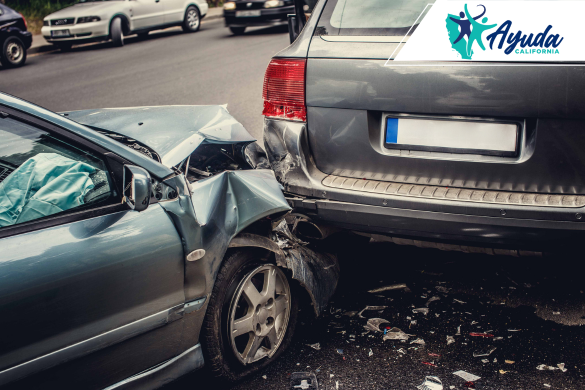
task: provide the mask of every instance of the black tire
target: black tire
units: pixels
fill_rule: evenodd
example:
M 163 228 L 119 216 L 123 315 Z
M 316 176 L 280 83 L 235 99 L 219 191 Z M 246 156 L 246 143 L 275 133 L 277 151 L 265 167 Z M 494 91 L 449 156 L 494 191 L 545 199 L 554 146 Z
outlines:
M 23 43 L 19 38 L 14 36 L 9 36 L 4 42 L 2 46 L 2 51 L 0 54 L 0 61 L 4 67 L 9 68 L 13 68 L 23 66 L 26 60 L 27 54 L 25 47 Z
M 264 252 L 255 250 L 238 250 L 228 252 L 219 272 L 212 292 L 203 325 L 201 338 L 206 366 L 212 375 L 220 379 L 224 385 L 236 382 L 270 364 L 280 356 L 290 345 L 294 332 L 298 314 L 298 287 L 292 284 L 287 276 L 290 288 L 291 301 L 288 325 L 283 338 L 276 351 L 273 355 L 245 365 L 236 358 L 228 333 L 230 307 L 234 296 L 241 282 L 258 267 L 269 264 L 261 258 Z
M 110 35 L 112 42 L 113 46 L 118 47 L 120 47 L 124 45 L 124 37 L 122 24 L 123 22 L 121 18 L 117 17 L 112 20 L 110 27 Z
M 59 43 L 55 45 L 59 48 L 59 50 L 63 52 L 67 52 L 71 50 L 72 46 L 72 43 Z
M 242 35 L 245 33 L 246 27 L 230 27 L 230 31 L 235 35 Z
M 199 30 L 201 23 L 201 19 L 199 11 L 196 6 L 190 5 L 185 12 L 184 19 L 182 26 L 184 32 L 195 32 Z

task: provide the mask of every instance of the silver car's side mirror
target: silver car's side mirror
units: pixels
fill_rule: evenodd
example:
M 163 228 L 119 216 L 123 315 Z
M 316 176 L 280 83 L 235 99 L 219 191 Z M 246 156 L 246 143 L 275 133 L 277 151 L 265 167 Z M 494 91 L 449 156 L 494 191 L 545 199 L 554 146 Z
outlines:
M 152 183 L 149 173 L 141 167 L 129 165 L 124 165 L 123 178 L 123 194 L 125 201 L 130 208 L 139 212 L 144 211 L 149 206 L 152 189 Z

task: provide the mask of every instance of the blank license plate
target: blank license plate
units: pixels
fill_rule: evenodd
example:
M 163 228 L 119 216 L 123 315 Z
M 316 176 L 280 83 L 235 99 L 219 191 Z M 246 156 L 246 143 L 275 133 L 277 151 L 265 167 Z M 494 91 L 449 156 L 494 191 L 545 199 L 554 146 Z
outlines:
M 248 10 L 244 11 L 236 11 L 236 17 L 254 17 L 261 16 L 261 10 Z
M 71 35 L 69 30 L 67 29 L 65 30 L 57 30 L 51 31 L 51 36 L 54 37 L 68 37 Z
M 503 156 L 516 156 L 518 145 L 518 125 L 513 123 L 500 123 L 473 121 L 386 117 L 385 140 L 385 147 L 391 149 L 401 149 L 455 153 L 464 153 Z

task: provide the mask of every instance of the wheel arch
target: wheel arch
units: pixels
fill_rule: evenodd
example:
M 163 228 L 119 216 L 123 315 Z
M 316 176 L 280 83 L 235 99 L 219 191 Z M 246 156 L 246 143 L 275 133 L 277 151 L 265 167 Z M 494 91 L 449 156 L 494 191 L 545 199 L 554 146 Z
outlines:
M 122 26 L 124 35 L 129 35 L 131 32 L 130 21 L 129 17 L 126 14 L 119 12 L 111 16 L 108 26 L 108 37 L 111 38 L 111 27 L 113 20 L 117 17 L 121 18 L 122 20 Z

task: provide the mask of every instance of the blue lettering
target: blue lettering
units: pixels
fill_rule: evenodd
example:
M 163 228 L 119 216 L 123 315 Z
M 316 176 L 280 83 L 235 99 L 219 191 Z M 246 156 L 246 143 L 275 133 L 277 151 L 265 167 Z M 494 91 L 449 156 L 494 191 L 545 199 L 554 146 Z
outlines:
M 498 49 L 502 48 L 505 41 L 507 35 L 510 29 L 512 22 L 509 20 L 500 25 L 497 30 L 493 33 L 487 36 L 487 40 L 491 43 L 489 45 L 491 50 L 492 48 L 493 50 L 493 45 L 498 35 L 502 35 L 501 39 L 498 45 Z

